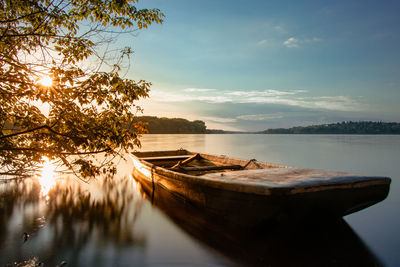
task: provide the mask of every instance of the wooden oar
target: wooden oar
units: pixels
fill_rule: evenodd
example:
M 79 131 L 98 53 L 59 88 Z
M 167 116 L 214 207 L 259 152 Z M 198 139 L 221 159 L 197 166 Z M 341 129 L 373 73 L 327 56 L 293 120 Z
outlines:
M 197 153 L 191 157 L 188 158 L 182 161 L 178 161 L 178 163 L 174 165 L 174 166 L 170 168 L 172 169 L 179 169 L 183 167 L 187 164 L 194 160 L 198 160 L 202 159 L 201 155 L 198 153 Z

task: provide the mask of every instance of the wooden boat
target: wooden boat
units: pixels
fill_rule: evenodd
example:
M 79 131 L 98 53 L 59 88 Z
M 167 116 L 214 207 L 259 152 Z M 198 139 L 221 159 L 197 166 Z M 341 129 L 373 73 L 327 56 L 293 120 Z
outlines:
M 153 196 L 157 193 L 158 188 L 163 188 L 183 200 L 199 206 L 237 225 L 250 222 L 256 226 L 268 222 L 275 222 L 301 220 L 308 220 L 312 218 L 324 218 L 341 217 L 368 207 L 385 199 L 388 195 L 391 179 L 387 177 L 365 176 L 342 172 L 290 167 L 286 166 L 261 162 L 254 160 L 246 160 L 200 153 L 195 153 L 182 149 L 169 151 L 133 152 L 132 157 L 134 167 L 133 176 L 142 186 L 147 193 Z

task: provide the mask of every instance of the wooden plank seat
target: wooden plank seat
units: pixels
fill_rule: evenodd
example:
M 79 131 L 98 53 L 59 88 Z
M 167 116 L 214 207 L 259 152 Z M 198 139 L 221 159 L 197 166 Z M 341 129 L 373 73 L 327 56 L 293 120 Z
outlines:
M 179 155 L 175 156 L 166 156 L 148 157 L 142 157 L 139 159 L 146 161 L 165 161 L 178 160 L 182 160 L 187 159 L 193 156 L 194 155 Z
M 226 165 L 224 166 L 207 166 L 189 167 L 181 167 L 177 170 L 190 171 L 203 171 L 220 170 L 225 170 L 229 169 L 234 170 L 239 170 L 244 168 L 240 165 Z M 176 170 L 176 169 L 177 168 L 173 169 Z

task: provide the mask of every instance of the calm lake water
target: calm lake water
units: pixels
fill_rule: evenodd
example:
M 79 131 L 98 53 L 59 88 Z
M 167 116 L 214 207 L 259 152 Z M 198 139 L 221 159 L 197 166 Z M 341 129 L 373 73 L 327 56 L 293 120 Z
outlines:
M 266 228 L 256 233 L 232 232 L 218 226 L 201 212 L 171 198 L 157 204 L 152 203 L 142 192 L 139 185 L 129 175 L 132 167 L 129 161 L 119 164 L 118 177 L 111 181 L 99 179 L 88 184 L 60 177 L 48 192 L 35 180 L 28 180 L 23 183 L 0 184 L 0 266 L 33 266 L 42 262 L 44 266 L 55 266 L 64 262 L 71 266 L 274 266 L 400 266 L 400 215 L 399 211 L 400 201 L 400 136 L 314 135 L 145 135 L 142 140 L 142 151 L 185 148 L 194 151 L 225 155 L 300 167 L 335 170 L 371 175 L 390 176 L 392 180 L 390 194 L 386 200 L 362 211 L 347 216 L 342 220 L 321 225 L 293 225 L 288 229 L 276 229 Z

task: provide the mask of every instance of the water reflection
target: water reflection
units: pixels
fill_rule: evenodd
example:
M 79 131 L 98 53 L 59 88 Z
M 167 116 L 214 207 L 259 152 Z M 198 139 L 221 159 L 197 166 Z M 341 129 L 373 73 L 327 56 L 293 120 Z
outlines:
M 159 186 L 154 194 L 144 191 L 149 200 L 153 201 L 154 205 L 162 211 L 179 227 L 213 251 L 216 251 L 240 266 L 380 266 L 384 265 L 373 254 L 344 220 L 311 222 L 300 224 L 291 223 L 276 225 L 265 225 L 255 229 L 239 227 L 227 220 L 216 217 L 205 209 L 194 206 L 173 195 Z
M 39 182 L 41 186 L 41 192 L 42 196 L 46 198 L 47 201 L 49 198 L 48 194 L 51 188 L 56 184 L 55 175 L 55 171 L 56 167 L 47 157 L 43 157 L 44 161 L 44 163 L 42 169 L 41 175 L 38 179 Z
M 118 261 L 119 248 L 140 249 L 146 246 L 146 237 L 144 233 L 136 229 L 135 225 L 142 206 L 143 200 L 140 192 L 132 190 L 136 187 L 135 181 L 126 177 L 98 177 L 88 185 L 73 178 L 66 177 L 55 180 L 52 172 L 53 168 L 49 166 L 43 170 L 43 176 L 38 179 L 28 179 L 0 184 L 0 266 L 15 263 L 10 266 L 30 266 L 23 263 L 33 262 L 38 265 L 42 261 L 45 266 L 55 266 L 65 260 L 69 266 L 109 266 L 112 260 Z M 44 194 L 50 201 L 43 199 Z
M 77 180 L 70 181 L 58 178 L 54 187 L 48 191 L 50 201 L 45 201 L 41 194 L 42 187 L 38 181 L 33 179 L 20 182 L 0 183 L 0 267 L 15 261 L 22 264 L 44 262 L 44 266 L 56 266 L 65 260 L 68 266 L 189 266 L 235 266 L 239 265 L 274 266 L 368 266 L 381 264 L 346 223 L 342 221 L 322 225 L 314 224 L 288 227 L 281 229 L 264 227 L 257 232 L 248 232 L 231 228 L 202 212 L 167 198 L 164 204 L 160 204 L 156 194 L 155 204 L 171 219 L 166 218 L 158 209 L 150 207 L 150 202 L 142 200 L 142 193 L 131 190 L 138 186 L 130 178 L 120 183 L 120 177 L 109 184 L 99 178 L 88 185 L 81 183 L 79 190 L 74 187 L 78 186 Z M 259 160 L 305 167 L 340 170 L 398 177 L 398 154 L 400 147 L 400 136 L 374 137 L 352 137 L 350 144 L 337 141 L 335 137 L 316 136 L 226 135 L 150 135 L 143 137 L 143 150 L 156 150 L 184 148 L 216 154 L 222 153 L 240 158 L 254 157 Z M 389 198 L 380 204 L 346 218 L 361 236 L 390 266 L 398 266 L 398 221 L 399 186 L 395 177 Z M 357 140 L 370 140 L 373 144 L 354 146 Z M 30 235 L 26 243 L 23 236 L 24 231 Z M 109 212 L 122 218 L 112 218 Z M 128 165 L 126 174 L 133 168 Z M 105 191 L 111 189 L 109 198 Z M 122 172 L 119 164 L 117 172 Z M 64 199 L 73 199 L 62 203 Z

